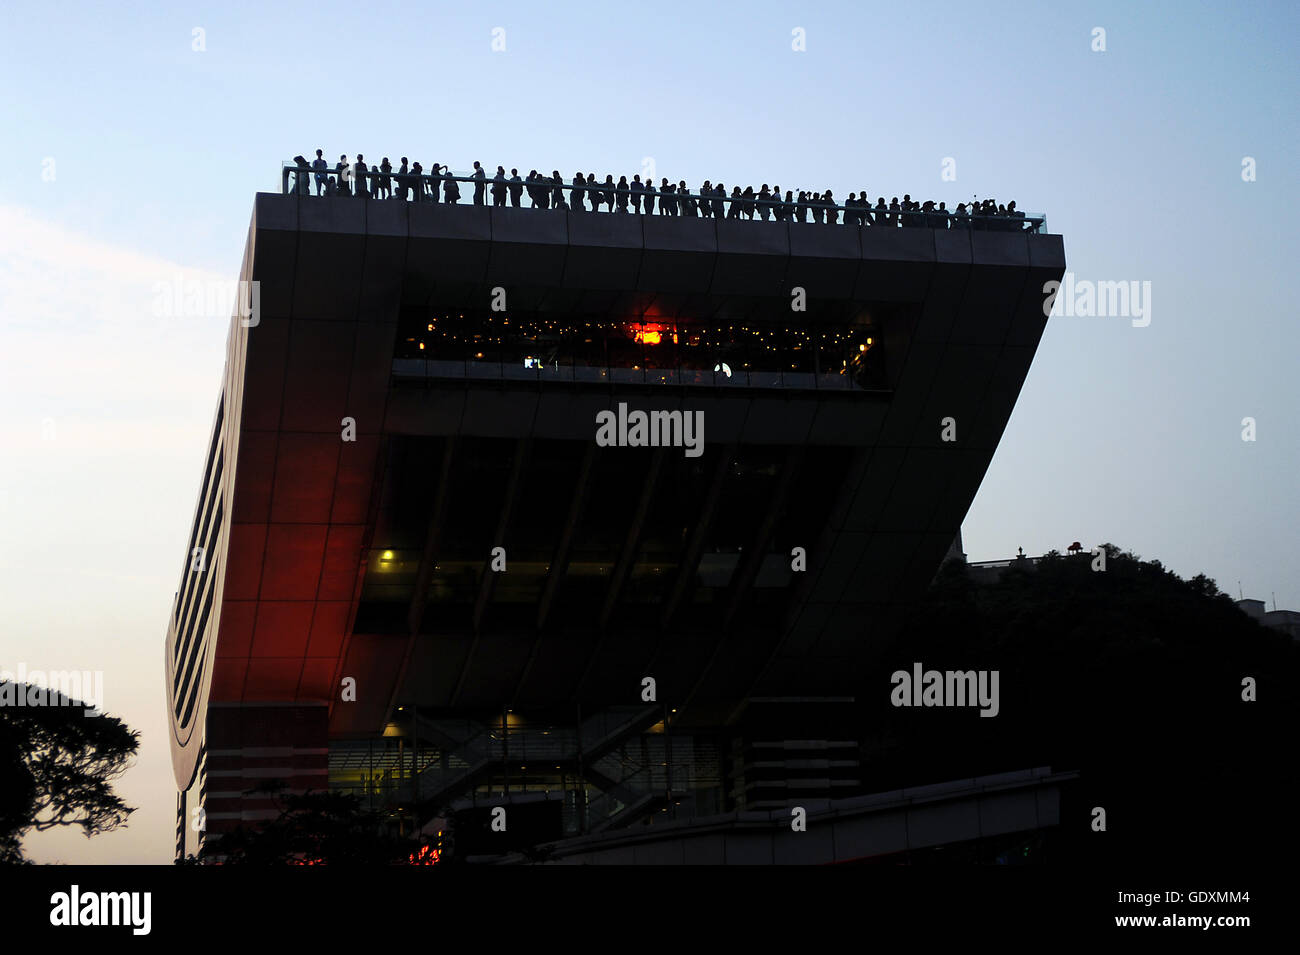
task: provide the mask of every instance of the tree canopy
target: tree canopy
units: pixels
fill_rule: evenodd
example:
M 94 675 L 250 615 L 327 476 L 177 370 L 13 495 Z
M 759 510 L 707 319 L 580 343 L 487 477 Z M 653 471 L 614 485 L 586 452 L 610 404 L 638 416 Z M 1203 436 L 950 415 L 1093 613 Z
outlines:
M 113 790 L 113 782 L 128 768 L 138 749 L 139 735 L 114 716 L 86 714 L 86 705 L 51 692 L 44 695 L 50 705 L 28 706 L 0 705 L 0 815 L 0 862 L 24 862 L 20 841 L 30 830 L 43 831 L 59 826 L 80 826 L 87 837 L 122 826 L 133 811 Z M 26 694 L 27 684 L 10 684 L 4 697 L 13 700 L 15 692 Z
M 1066 789 L 1061 832 L 1081 859 L 1115 852 L 1119 858 L 1235 859 L 1253 849 L 1263 852 L 1290 823 L 1297 785 L 1291 736 L 1299 722 L 1300 648 L 1286 634 L 1260 626 L 1203 574 L 1185 581 L 1159 564 L 1107 544 L 1106 570 L 1094 572 L 1092 555 L 1064 556 L 1051 552 L 1038 562 L 1013 563 L 994 583 L 979 583 L 961 561 L 948 562 L 867 677 L 863 695 L 864 774 L 872 791 L 1041 766 L 1081 772 L 1079 782 Z M 888 697 L 890 674 L 918 663 L 940 670 L 993 669 L 1000 671 L 1000 712 L 996 718 L 980 718 L 975 710 L 895 708 Z M 1097 806 L 1108 809 L 1107 839 L 1091 839 L 1087 815 Z M 1255 701 L 1243 700 L 1245 679 L 1255 681 Z

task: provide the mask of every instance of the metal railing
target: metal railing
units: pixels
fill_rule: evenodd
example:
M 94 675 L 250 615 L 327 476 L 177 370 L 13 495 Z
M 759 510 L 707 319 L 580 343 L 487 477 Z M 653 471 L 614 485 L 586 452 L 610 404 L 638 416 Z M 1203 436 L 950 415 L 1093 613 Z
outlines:
M 350 165 L 319 170 L 285 161 L 281 170 L 281 191 L 285 195 L 324 197 L 310 189 L 314 181 L 340 180 L 352 186 L 361 178 L 370 187 L 381 181 L 386 197 L 372 196 L 373 187 L 344 193 L 341 197 L 380 201 L 416 201 L 457 204 L 461 197 L 439 198 L 447 182 L 466 183 L 483 188 L 483 200 L 476 205 L 492 205 L 492 187 L 501 188 L 513 207 L 546 210 L 569 209 L 568 204 L 554 203 L 553 194 L 577 191 L 586 196 L 597 192 L 609 211 L 628 213 L 628 204 L 639 204 L 644 196 L 661 202 L 667 201 L 675 216 L 740 219 L 742 213 L 763 220 L 806 222 L 810 213 L 815 223 L 854 225 L 877 228 L 915 227 L 985 231 L 1046 233 L 1046 214 L 1017 211 L 1014 215 L 898 208 L 867 205 L 850 206 L 820 201 L 806 201 L 674 191 L 665 193 L 656 188 L 639 190 L 606 183 L 576 184 L 544 178 L 537 180 L 498 180 L 486 175 L 385 171 L 370 168 L 360 174 Z M 547 200 L 540 205 L 533 201 L 533 190 L 544 192 Z M 710 206 L 707 214 L 697 211 L 702 203 Z

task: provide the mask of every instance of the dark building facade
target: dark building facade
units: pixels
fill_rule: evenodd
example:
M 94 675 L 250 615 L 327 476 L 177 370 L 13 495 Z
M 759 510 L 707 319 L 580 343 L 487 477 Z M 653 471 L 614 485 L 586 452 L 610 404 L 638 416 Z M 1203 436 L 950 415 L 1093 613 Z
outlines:
M 588 855 L 633 826 L 750 815 L 815 801 L 831 816 L 869 792 L 846 711 L 861 691 L 860 676 L 948 553 L 1007 422 L 1046 323 L 1043 286 L 1065 272 L 1060 235 L 616 215 L 258 194 L 240 276 L 258 290 L 252 315 L 232 317 L 226 368 L 190 542 L 168 629 L 166 660 L 178 809 L 178 853 L 218 853 L 221 832 L 274 815 L 269 800 L 247 793 L 260 780 L 355 792 L 406 831 L 455 832 L 457 854 L 491 857 L 570 839 Z M 496 805 L 510 809 L 508 834 L 494 833 L 485 814 Z M 871 855 L 841 845 L 836 859 Z

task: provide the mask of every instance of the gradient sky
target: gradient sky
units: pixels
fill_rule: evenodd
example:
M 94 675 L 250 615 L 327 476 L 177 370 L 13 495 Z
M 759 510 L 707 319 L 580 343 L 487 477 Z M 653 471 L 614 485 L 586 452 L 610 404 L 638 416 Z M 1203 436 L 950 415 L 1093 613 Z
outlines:
M 972 561 L 1111 540 L 1188 577 L 1204 570 L 1226 590 L 1300 609 L 1299 314 L 1287 298 L 1296 270 L 1300 6 L 1293 3 L 1032 3 L 432 4 L 368 2 L 267 7 L 266 3 L 5 5 L 0 21 L 0 403 L 0 668 L 104 670 L 106 708 L 144 734 L 140 759 L 118 788 L 137 812 L 128 828 L 87 841 L 76 832 L 43 834 L 26 843 L 37 862 L 170 862 L 175 800 L 166 736 L 163 647 L 219 388 L 228 316 L 158 319 L 151 310 L 157 281 L 237 279 L 255 191 L 277 191 L 280 161 L 317 149 L 468 166 L 472 163 L 632 175 L 651 156 L 661 177 L 800 187 L 962 201 L 977 193 L 1047 214 L 1050 230 L 1064 235 L 1069 270 L 1080 280 L 1151 282 L 1151 324 L 1140 329 L 1124 318 L 1052 318 L 994 461 L 963 528 Z M 1240 439 L 1245 416 L 1257 419 L 1257 442 Z M 940 181 L 943 158 L 956 160 L 956 182 Z M 1092 51 L 1092 29 L 1106 29 L 1106 52 Z M 1245 156 L 1256 159 L 1257 182 L 1242 181 Z M 806 30 L 806 52 L 790 49 L 793 29 Z M 505 52 L 490 49 L 494 27 L 505 29 Z M 205 51 L 193 50 L 193 28 L 204 30 Z

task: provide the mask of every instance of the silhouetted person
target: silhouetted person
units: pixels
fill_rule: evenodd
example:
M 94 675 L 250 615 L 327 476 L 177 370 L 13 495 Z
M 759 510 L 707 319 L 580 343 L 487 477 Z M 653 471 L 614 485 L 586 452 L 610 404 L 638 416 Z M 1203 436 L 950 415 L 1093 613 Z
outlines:
M 294 157 L 294 166 L 292 170 L 292 184 L 290 188 L 289 172 L 283 173 L 284 179 L 284 187 L 295 195 L 310 195 L 310 183 L 309 172 L 311 167 L 306 158 L 299 154 Z M 318 195 L 326 195 L 323 186 L 318 186 Z
M 460 197 L 460 190 L 458 182 L 453 178 L 452 173 L 449 167 L 444 166 L 444 181 L 443 185 L 444 197 L 445 202 L 451 204 L 456 204 Z
M 585 192 L 584 188 L 585 184 L 585 180 L 582 174 L 579 172 L 574 175 L 572 182 L 573 188 L 570 193 L 570 202 L 572 211 L 577 212 L 583 212 L 587 211 L 584 197 Z
M 401 200 L 405 201 L 410 187 L 408 176 L 408 159 L 401 156 L 400 165 L 395 176 L 397 191 L 396 196 Z
M 675 216 L 677 212 L 676 200 L 674 194 L 674 188 L 664 176 L 661 181 L 659 202 L 660 200 L 660 215 Z
M 1007 203 L 1007 213 L 1012 218 L 1011 227 L 1011 231 L 1025 231 L 1026 225 L 1025 221 L 1026 217 L 1024 212 L 1020 211 L 1016 208 L 1016 203 L 1014 200 Z
M 486 177 L 485 173 L 478 160 L 473 163 L 474 170 L 472 174 L 474 182 L 473 205 L 484 205 L 486 186 Z
M 654 213 L 656 190 L 651 178 L 648 175 L 644 183 L 644 193 L 643 202 L 645 215 L 650 215 Z
M 521 206 L 523 187 L 523 182 L 520 177 L 516 168 L 512 168 L 509 189 L 512 207 L 517 208 Z
M 974 226 L 983 231 L 997 231 L 997 224 L 992 220 L 996 213 L 996 204 L 988 199 L 979 204 L 979 217 Z
M 379 182 L 380 192 L 384 198 L 392 198 L 392 185 L 391 180 L 392 166 L 388 158 L 384 157 L 380 165 L 381 174 Z
M 420 202 L 425 201 L 426 198 L 425 193 L 426 185 L 421 164 L 416 162 L 411 165 L 411 173 L 410 177 L 411 183 L 413 201 Z
M 368 168 L 363 159 L 362 154 L 357 154 L 355 169 L 355 180 L 356 186 L 355 195 L 360 198 L 364 199 L 368 198 L 369 181 L 368 176 Z
M 922 203 L 921 209 L 925 226 L 934 229 L 940 228 L 940 218 L 938 214 L 935 202 L 932 200 L 927 200 Z
M 616 206 L 618 212 L 627 213 L 630 194 L 630 188 L 627 180 L 625 176 L 621 176 L 617 188 Z
M 328 176 L 325 195 L 331 197 L 337 195 L 337 186 L 335 176 Z M 306 180 L 304 177 L 303 181 L 303 185 L 306 186 Z
M 825 211 L 827 224 L 838 224 L 839 218 L 839 210 L 836 204 L 831 190 L 827 190 L 822 197 L 826 207 Z
M 702 217 L 708 218 L 712 216 L 712 204 L 711 202 L 713 189 L 710 181 L 705 180 L 700 189 L 700 198 L 697 203 L 699 212 Z
M 345 154 L 342 154 L 335 168 L 336 184 L 336 194 L 341 195 L 347 194 L 345 187 L 349 179 L 351 170 Z
M 786 214 L 781 192 L 779 185 L 774 185 L 771 194 L 773 219 L 777 221 L 786 221 Z
M 323 159 L 323 151 L 320 149 L 316 149 L 316 157 L 311 164 L 312 169 L 316 170 L 315 180 L 316 192 L 317 196 L 324 195 L 324 188 L 326 184 L 328 166 L 327 162 Z M 304 177 L 303 186 L 306 182 Z
M 730 220 L 734 219 L 739 220 L 743 212 L 743 202 L 741 188 L 734 185 L 729 200 L 726 219 Z
M 493 178 L 492 193 L 494 207 L 505 207 L 507 193 L 505 171 L 503 166 L 499 165 Z
M 714 188 L 714 197 L 712 204 L 713 218 L 720 219 L 724 218 L 726 192 L 724 184 L 720 182 Z
M 444 176 L 450 171 L 438 163 L 434 163 L 430 171 L 427 186 L 427 192 L 424 183 L 420 187 L 419 198 L 436 204 L 442 201 L 441 195 Z
M 692 198 L 687 184 L 684 180 L 679 182 L 679 190 L 680 201 L 682 208 L 682 214 L 692 217 L 696 216 L 698 212 L 698 204 L 696 199 Z
M 632 182 L 629 185 L 631 206 L 634 213 L 641 214 L 641 202 L 644 192 L 644 188 L 639 175 L 634 175 Z
M 940 202 L 936 214 L 937 228 L 945 229 L 949 229 L 949 220 L 950 216 L 949 212 L 946 208 L 945 202 Z
M 789 222 L 794 221 L 796 206 L 792 190 L 787 190 L 785 194 L 784 201 L 782 205 L 782 209 L 785 221 Z
M 812 222 L 820 224 L 824 222 L 824 209 L 820 194 L 813 192 L 809 192 L 807 199 L 807 204 L 811 214 Z
M 563 180 L 558 170 L 554 170 L 550 179 L 551 199 L 551 207 L 558 210 L 561 209 L 567 210 L 568 206 L 565 200 L 563 186 Z
M 761 187 L 757 196 L 757 211 L 760 218 L 764 221 L 768 220 L 771 210 L 768 201 L 770 197 L 770 191 L 768 186 L 765 182 Z
M 611 175 L 607 175 L 606 179 L 601 189 L 603 200 L 606 206 L 608 212 L 615 212 L 615 184 Z

